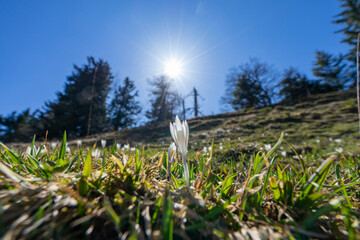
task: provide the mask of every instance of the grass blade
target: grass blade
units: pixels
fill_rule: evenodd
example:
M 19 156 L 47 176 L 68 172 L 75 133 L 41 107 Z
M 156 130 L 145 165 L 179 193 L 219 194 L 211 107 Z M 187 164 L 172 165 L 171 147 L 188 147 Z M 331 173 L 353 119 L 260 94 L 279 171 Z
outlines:
M 65 159 L 66 147 L 66 131 L 64 131 L 63 140 L 61 145 L 60 150 L 58 153 L 58 159 L 63 159 L 61 160 Z
M 162 236 L 164 240 L 172 240 L 173 238 L 173 220 L 172 200 L 170 196 L 169 195 L 168 190 L 165 191 L 164 202 L 163 210 L 162 225 Z
M 87 154 L 87 155 L 85 159 L 83 171 L 83 176 L 90 178 L 91 176 L 92 169 L 91 160 L 91 149 L 90 149 Z

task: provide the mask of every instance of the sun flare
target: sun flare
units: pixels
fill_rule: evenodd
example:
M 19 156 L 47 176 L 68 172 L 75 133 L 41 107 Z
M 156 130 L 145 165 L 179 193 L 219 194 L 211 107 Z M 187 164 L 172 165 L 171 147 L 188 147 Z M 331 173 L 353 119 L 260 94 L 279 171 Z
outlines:
M 172 59 L 164 63 L 164 74 L 171 78 L 176 79 L 180 77 L 183 71 L 182 66 L 183 64 L 179 61 L 175 59 Z

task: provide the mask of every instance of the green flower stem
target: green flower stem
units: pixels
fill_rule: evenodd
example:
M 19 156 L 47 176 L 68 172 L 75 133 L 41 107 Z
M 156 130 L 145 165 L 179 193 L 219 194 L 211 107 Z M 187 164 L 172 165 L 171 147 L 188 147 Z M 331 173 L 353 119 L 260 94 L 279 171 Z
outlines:
M 185 153 L 183 156 L 182 154 L 182 159 L 184 167 L 185 179 L 187 189 L 188 188 L 190 187 L 189 174 L 189 170 L 187 161 Z

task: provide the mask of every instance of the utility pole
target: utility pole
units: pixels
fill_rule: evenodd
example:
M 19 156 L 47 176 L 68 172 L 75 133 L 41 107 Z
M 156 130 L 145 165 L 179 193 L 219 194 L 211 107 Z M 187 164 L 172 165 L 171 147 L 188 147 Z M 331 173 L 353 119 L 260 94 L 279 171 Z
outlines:
M 198 103 L 198 97 L 200 97 L 203 101 L 204 99 L 199 94 L 196 88 L 194 87 L 192 91 L 187 95 L 185 97 L 181 97 L 182 111 L 183 119 L 186 119 L 186 111 L 192 110 L 191 111 L 191 115 L 193 111 L 194 113 L 194 117 L 198 117 L 201 112 L 199 110 L 200 107 Z M 185 106 L 185 99 L 190 96 L 194 95 L 194 103 L 193 108 L 190 108 L 186 109 Z
M 360 78 L 360 72 L 359 74 L 360 69 L 359 60 L 360 42 L 360 33 L 358 33 L 357 44 L 357 50 L 356 59 L 357 63 L 356 67 L 357 77 L 356 81 L 357 89 L 357 100 L 358 108 L 359 126 L 359 133 L 360 131 L 360 88 L 359 84 Z
M 96 66 L 94 70 L 94 74 L 93 76 L 92 83 L 91 96 L 89 110 L 88 122 L 87 131 L 87 135 L 89 135 L 90 134 L 91 124 L 92 106 L 93 104 L 94 91 L 94 87 L 96 78 L 96 74 L 98 66 Z
M 199 108 L 197 99 L 198 95 L 198 92 L 194 86 L 193 90 L 194 98 L 194 113 L 195 117 L 198 117 L 198 110 Z

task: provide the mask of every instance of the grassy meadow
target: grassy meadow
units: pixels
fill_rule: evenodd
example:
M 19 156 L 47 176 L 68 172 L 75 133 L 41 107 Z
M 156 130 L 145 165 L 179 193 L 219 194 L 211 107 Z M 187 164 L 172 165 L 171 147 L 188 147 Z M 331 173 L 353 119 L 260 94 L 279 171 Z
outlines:
M 34 139 L 31 144 L 14 147 L 10 144 L 0 144 L 0 236 L 4 239 L 360 239 L 359 212 L 360 203 L 359 188 L 360 180 L 356 114 L 354 110 L 355 100 L 341 98 L 327 101 L 325 95 L 321 102 L 311 101 L 296 107 L 280 107 L 250 110 L 189 120 L 190 134 L 187 158 L 190 171 L 190 188 L 185 187 L 184 170 L 180 154 L 176 153 L 174 161 L 169 167 L 167 148 L 171 144 L 169 126 L 160 126 L 158 130 L 147 128 L 153 135 L 147 134 L 143 129 L 143 137 L 148 142 L 143 144 L 118 145 L 115 139 L 125 139 L 126 135 L 134 134 L 134 139 L 142 137 L 140 128 L 84 139 L 80 142 L 67 141 L 66 133 L 58 145 Z M 107 146 L 101 145 L 99 140 L 107 137 Z

